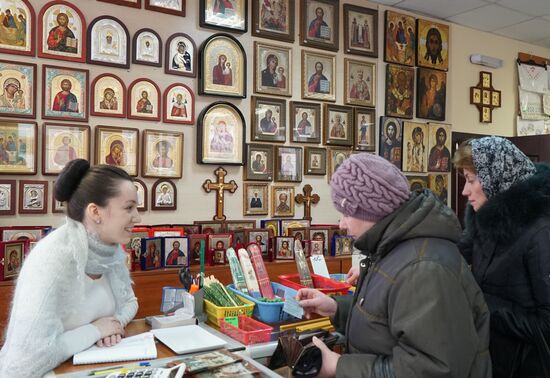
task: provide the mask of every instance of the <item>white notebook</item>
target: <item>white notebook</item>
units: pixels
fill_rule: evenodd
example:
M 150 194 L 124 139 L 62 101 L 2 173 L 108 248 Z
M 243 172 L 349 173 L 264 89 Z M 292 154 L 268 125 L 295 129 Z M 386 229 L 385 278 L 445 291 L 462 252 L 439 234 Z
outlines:
M 141 334 L 121 339 L 121 342 L 111 347 L 98 347 L 94 345 L 88 349 L 78 353 L 73 356 L 73 364 L 77 365 L 82 364 L 86 364 L 110 362 L 125 361 L 147 359 L 153 359 L 157 358 L 157 352 L 153 332 L 147 332 Z
M 171 349 L 177 354 L 183 354 L 210 350 L 219 348 L 224 346 L 228 343 L 222 339 L 210 333 L 204 329 L 196 325 L 189 325 L 187 326 L 173 327 L 153 330 L 154 336 Z

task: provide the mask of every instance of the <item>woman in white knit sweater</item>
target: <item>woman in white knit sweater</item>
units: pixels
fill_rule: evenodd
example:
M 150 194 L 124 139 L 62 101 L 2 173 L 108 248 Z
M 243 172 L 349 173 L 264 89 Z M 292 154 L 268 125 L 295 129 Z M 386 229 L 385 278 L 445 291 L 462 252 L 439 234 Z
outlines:
M 8 326 L 3 347 L 0 353 L 0 377 L 41 377 L 75 354 L 95 344 L 107 347 L 116 344 L 124 334 L 124 327 L 135 316 L 138 306 L 126 265 L 126 256 L 120 245 L 129 242 L 133 226 L 141 220 L 137 211 L 137 193 L 131 179 L 125 171 L 116 167 L 103 165 L 91 167 L 87 160 L 77 159 L 68 163 L 55 182 L 55 199 L 66 202 L 67 212 L 67 222 L 38 243 L 23 264 L 16 287 Z

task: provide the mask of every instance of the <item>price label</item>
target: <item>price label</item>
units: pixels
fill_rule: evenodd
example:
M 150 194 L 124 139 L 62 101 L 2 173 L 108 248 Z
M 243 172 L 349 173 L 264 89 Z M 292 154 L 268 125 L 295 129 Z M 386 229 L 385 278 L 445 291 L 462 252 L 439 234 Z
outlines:
M 239 317 L 225 317 L 224 321 L 238 328 L 239 323 L 238 318 Z
M 331 278 L 330 277 L 326 263 L 326 262 L 323 255 L 312 255 L 310 258 L 311 263 L 313 270 L 315 274 L 323 276 L 327 278 Z

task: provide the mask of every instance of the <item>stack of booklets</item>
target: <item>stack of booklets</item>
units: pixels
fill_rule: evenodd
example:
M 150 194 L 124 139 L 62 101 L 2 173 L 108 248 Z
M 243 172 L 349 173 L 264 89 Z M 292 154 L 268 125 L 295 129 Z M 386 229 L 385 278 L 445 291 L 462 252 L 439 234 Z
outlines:
M 157 358 L 157 351 L 154 339 L 154 335 L 151 331 L 130 337 L 123 338 L 120 343 L 108 348 L 93 346 L 88 349 L 74 355 L 72 363 L 76 365 L 83 364 L 104 363 L 109 362 L 125 361 L 147 359 L 153 359 Z
M 259 377 L 261 372 L 248 362 L 243 360 L 242 358 L 232 353 L 225 350 L 218 350 L 216 351 L 190 356 L 170 362 L 167 367 L 172 367 L 183 362 L 186 364 L 186 370 L 185 377 L 201 378 L 226 377 L 240 378 L 251 377 Z

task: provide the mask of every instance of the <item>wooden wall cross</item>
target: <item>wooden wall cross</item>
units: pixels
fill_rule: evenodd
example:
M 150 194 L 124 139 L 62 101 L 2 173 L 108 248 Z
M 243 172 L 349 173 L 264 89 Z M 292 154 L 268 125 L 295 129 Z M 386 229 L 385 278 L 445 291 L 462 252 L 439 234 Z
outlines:
M 217 178 L 217 182 L 213 183 L 209 178 L 204 182 L 202 186 L 207 193 L 211 193 L 211 190 L 216 190 L 216 213 L 213 217 L 213 220 L 217 221 L 226 219 L 226 216 L 224 214 L 224 191 L 229 191 L 230 193 L 234 193 L 238 187 L 235 181 L 231 180 L 229 183 L 225 183 L 224 179 L 228 172 L 222 167 L 218 167 L 214 173 Z
M 306 184 L 303 188 L 303 195 L 298 193 L 295 197 L 295 202 L 299 204 L 304 204 L 304 215 L 303 219 L 312 221 L 311 212 L 311 204 L 317 204 L 320 200 L 319 194 L 312 194 L 312 188 L 310 184 Z
M 480 116 L 479 120 L 483 123 L 492 123 L 492 113 L 493 109 L 501 107 L 501 91 L 493 88 L 492 83 L 492 73 L 490 72 L 481 71 L 479 81 L 476 86 L 470 87 L 470 103 L 476 106 L 478 109 Z

